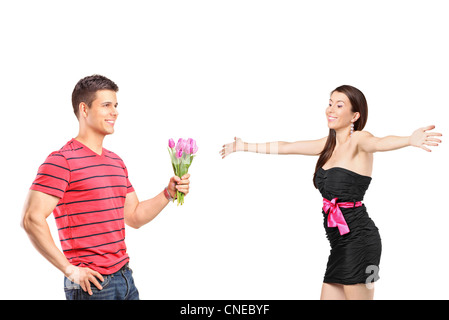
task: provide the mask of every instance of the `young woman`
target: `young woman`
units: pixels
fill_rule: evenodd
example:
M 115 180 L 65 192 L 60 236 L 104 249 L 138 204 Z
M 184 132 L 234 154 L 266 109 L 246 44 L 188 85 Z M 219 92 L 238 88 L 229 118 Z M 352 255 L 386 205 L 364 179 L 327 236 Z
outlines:
M 438 146 L 440 133 L 428 132 L 436 127 L 432 125 L 418 129 L 410 136 L 401 137 L 393 136 L 378 138 L 366 131 L 362 131 L 367 121 L 368 111 L 367 104 L 364 94 L 356 88 L 348 85 L 343 85 L 332 91 L 326 113 L 330 135 L 321 139 L 308 141 L 263 143 L 247 143 L 238 138 L 234 138 L 234 142 L 224 145 L 220 153 L 224 158 L 233 152 L 242 151 L 277 154 L 294 154 L 319 156 L 313 178 L 313 183 L 323 197 L 323 208 L 324 226 L 331 248 L 321 292 L 321 299 L 373 299 L 374 291 L 373 282 L 377 280 L 381 253 L 381 239 L 377 228 L 368 215 L 366 208 L 362 202 L 365 193 L 371 181 L 374 152 L 394 150 L 408 146 L 414 146 L 430 152 L 426 146 Z

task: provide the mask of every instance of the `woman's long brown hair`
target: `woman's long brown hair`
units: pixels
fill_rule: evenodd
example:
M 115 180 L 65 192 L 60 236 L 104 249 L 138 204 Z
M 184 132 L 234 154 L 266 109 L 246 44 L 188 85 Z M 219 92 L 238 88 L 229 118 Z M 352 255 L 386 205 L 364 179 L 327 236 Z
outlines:
M 368 113 L 368 108 L 366 99 L 363 93 L 358 89 L 352 86 L 348 85 L 343 85 L 336 88 L 330 93 L 339 92 L 345 94 L 348 98 L 352 106 L 351 111 L 360 113 L 360 117 L 354 124 L 354 131 L 361 131 L 364 127 L 367 121 Z M 335 148 L 336 144 L 336 133 L 334 129 L 329 129 L 329 134 L 327 140 L 323 149 L 318 159 L 313 177 L 313 183 L 316 189 L 315 177 L 318 171 L 331 157 Z

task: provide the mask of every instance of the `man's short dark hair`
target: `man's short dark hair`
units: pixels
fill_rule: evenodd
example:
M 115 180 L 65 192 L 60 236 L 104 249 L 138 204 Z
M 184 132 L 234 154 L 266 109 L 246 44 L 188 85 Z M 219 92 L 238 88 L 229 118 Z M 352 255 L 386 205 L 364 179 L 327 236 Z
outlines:
M 110 90 L 116 92 L 119 90 L 118 86 L 111 80 L 101 75 L 91 75 L 93 76 L 88 76 L 78 81 L 72 93 L 72 103 L 74 112 L 78 119 L 79 116 L 79 104 L 82 102 L 86 103 L 89 108 L 96 97 L 96 91 L 101 90 Z

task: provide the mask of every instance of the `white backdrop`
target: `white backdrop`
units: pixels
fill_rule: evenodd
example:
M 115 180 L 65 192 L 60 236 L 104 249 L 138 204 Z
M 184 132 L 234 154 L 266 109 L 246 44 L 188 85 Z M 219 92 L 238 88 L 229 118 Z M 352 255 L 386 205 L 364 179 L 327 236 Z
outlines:
M 153 197 L 164 188 L 173 174 L 166 147 L 168 138 L 191 137 L 197 140 L 199 151 L 191 167 L 191 190 L 182 207 L 171 204 L 152 222 L 138 230 L 127 228 L 127 244 L 136 283 L 142 299 L 318 299 L 329 250 L 322 223 L 322 198 L 311 182 L 317 157 L 271 155 L 236 153 L 222 160 L 219 154 L 222 145 L 237 136 L 248 142 L 289 141 L 316 139 L 326 136 L 328 131 L 324 113 L 331 90 L 344 83 L 362 89 L 368 99 L 369 117 L 365 129 L 376 136 L 409 135 L 417 128 L 433 124 L 443 135 L 443 143 L 430 153 L 411 147 L 375 155 L 373 179 L 364 201 L 381 234 L 383 245 L 379 280 L 376 284 L 375 299 L 449 299 L 446 286 L 448 208 L 444 203 L 447 193 L 448 169 L 448 99 L 449 49 L 447 43 L 448 21 L 443 1 L 317 1 L 40 1 L 0 2 L 1 49 L 0 53 L 1 143 L 2 182 L 1 187 L 1 299 L 64 299 L 63 275 L 37 252 L 19 225 L 23 202 L 39 166 L 50 152 L 58 149 L 78 133 L 78 124 L 71 107 L 71 92 L 79 78 L 96 73 L 107 76 L 118 84 L 119 117 L 114 134 L 105 139 L 104 147 L 118 153 L 127 164 L 130 178 L 141 200 Z M 60 247 L 53 216 L 48 219 L 54 239 Z

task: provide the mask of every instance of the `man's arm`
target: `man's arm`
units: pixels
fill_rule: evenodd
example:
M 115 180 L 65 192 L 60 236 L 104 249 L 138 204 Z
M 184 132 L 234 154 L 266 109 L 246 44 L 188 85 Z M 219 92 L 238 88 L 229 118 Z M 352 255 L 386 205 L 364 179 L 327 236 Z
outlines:
M 127 194 L 124 207 L 125 223 L 131 227 L 138 229 L 152 220 L 165 208 L 169 201 L 165 196 L 163 191 L 153 198 L 140 202 L 139 201 L 135 191 Z M 183 192 L 186 196 L 189 191 L 189 180 L 190 174 L 186 174 L 180 179 L 179 177 L 175 176 L 171 178 L 168 186 L 168 191 L 173 198 L 176 198 L 176 190 Z
M 21 225 L 28 235 L 35 248 L 51 263 L 62 272 L 67 277 L 81 286 L 84 291 L 92 294 L 90 282 L 94 283 L 97 288 L 101 290 L 101 285 L 97 282 L 96 276 L 102 281 L 104 280 L 101 274 L 88 268 L 79 268 L 72 266 L 65 256 L 57 247 L 53 239 L 46 219 L 53 211 L 59 201 L 59 198 L 39 191 L 30 190 L 25 202 L 22 216 Z

